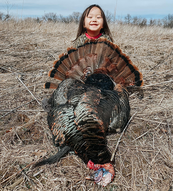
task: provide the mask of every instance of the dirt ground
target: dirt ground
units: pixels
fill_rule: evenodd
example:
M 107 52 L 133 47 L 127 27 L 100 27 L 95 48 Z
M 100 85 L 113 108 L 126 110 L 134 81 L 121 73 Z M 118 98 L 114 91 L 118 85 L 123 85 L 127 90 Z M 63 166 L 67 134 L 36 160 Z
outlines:
M 0 190 L 18 190 L 22 191 L 27 190 L 49 190 L 68 191 L 66 190 L 79 191 L 107 190 L 114 191 L 136 190 L 155 191 L 169 191 L 173 190 L 173 29 L 167 29 L 160 27 L 148 27 L 142 28 L 135 26 L 112 24 L 110 26 L 114 41 L 130 58 L 143 74 L 144 84 L 140 91 L 130 92 L 130 102 L 132 119 L 125 134 L 123 135 L 118 147 L 115 157 L 115 169 L 116 173 L 114 181 L 105 188 L 100 187 L 89 181 L 84 180 L 90 171 L 79 157 L 71 153 L 62 159 L 57 164 L 47 165 L 33 169 L 32 165 L 42 157 L 47 157 L 57 152 L 57 148 L 53 145 L 50 131 L 47 124 L 47 115 L 43 110 L 41 106 L 42 99 L 48 97 L 52 94 L 53 90 L 45 90 L 43 86 L 45 82 L 50 80 L 47 74 L 52 67 L 54 60 L 58 59 L 59 54 L 65 52 L 67 47 L 71 46 L 76 34 L 78 26 L 76 24 L 50 23 L 37 23 L 30 19 L 21 21 L 13 20 L 6 22 L 0 21 L 0 134 Z M 113 153 L 119 138 L 120 134 L 108 136 L 108 146 Z

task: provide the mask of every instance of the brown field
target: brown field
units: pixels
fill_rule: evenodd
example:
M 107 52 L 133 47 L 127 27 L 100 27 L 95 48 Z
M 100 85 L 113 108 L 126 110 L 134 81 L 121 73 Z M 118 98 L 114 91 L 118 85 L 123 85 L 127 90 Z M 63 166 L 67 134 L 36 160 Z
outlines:
M 118 146 L 115 159 L 115 165 L 116 175 L 114 181 L 105 188 L 100 187 L 89 181 L 84 180 L 90 172 L 82 161 L 76 156 L 71 153 L 55 164 L 33 169 L 31 165 L 41 157 L 47 157 L 57 152 L 57 148 L 53 146 L 50 132 L 47 125 L 46 113 L 43 111 L 40 104 L 43 98 L 50 96 L 53 91 L 43 89 L 43 84 L 51 79 L 46 75 L 52 67 L 53 61 L 70 46 L 75 37 L 77 30 L 77 24 L 47 23 L 35 23 L 29 19 L 24 21 L 12 21 L 4 22 L 0 21 L 0 90 L 0 135 L 1 139 L 0 144 L 0 190 L 18 190 L 23 191 L 28 190 L 49 191 L 77 191 L 101 191 L 105 190 L 114 191 L 137 190 L 144 191 L 169 191 L 173 190 L 173 29 L 165 29 L 161 27 L 149 27 L 141 28 L 136 26 L 132 26 L 115 24 L 110 26 L 115 43 L 130 57 L 134 64 L 138 66 L 144 77 L 144 85 L 139 92 L 130 93 L 131 116 L 133 116 L 132 120 L 129 125 Z M 115 150 L 120 134 L 108 136 L 108 145 L 111 151 Z

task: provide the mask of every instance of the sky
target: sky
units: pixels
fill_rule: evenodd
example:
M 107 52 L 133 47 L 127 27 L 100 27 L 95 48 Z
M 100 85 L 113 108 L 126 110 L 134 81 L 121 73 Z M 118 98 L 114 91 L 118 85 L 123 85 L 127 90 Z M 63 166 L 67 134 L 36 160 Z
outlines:
M 19 18 L 32 17 L 41 17 L 48 13 L 57 13 L 55 14 L 60 15 L 66 16 L 70 15 L 74 12 L 78 12 L 82 13 L 88 6 L 92 4 L 96 4 L 100 5 L 105 12 L 108 11 L 113 14 L 116 14 L 116 17 L 122 18 L 128 14 L 132 16 L 138 16 L 148 18 L 153 18 L 153 19 L 157 18 L 161 19 L 169 14 L 173 14 L 173 0 L 94 0 L 96 1 L 90 0 L 83 1 L 81 0 L 71 0 L 73 1 L 67 0 L 0 0 L 0 12 L 5 14 L 8 13 L 14 16 Z

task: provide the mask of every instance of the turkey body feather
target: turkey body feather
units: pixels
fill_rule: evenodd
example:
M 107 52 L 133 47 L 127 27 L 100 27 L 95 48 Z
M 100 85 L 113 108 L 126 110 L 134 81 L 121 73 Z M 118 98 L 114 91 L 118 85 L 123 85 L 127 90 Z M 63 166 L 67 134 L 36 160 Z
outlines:
M 130 113 L 130 109 L 128 99 L 128 95 L 125 89 L 120 92 L 116 90 L 111 89 L 107 90 L 93 86 L 89 84 L 84 84 L 77 80 L 68 78 L 61 83 L 58 88 L 53 94 L 49 101 L 51 105 L 52 110 L 48 113 L 48 121 L 49 127 L 52 132 L 53 136 L 53 141 L 56 146 L 68 145 L 73 150 L 83 159 L 86 164 L 90 159 L 95 163 L 104 163 L 110 161 L 110 153 L 107 147 L 106 140 L 106 136 L 110 131 L 115 133 L 120 129 L 122 130 L 125 126 L 129 118 Z M 63 99 L 63 103 L 59 100 Z

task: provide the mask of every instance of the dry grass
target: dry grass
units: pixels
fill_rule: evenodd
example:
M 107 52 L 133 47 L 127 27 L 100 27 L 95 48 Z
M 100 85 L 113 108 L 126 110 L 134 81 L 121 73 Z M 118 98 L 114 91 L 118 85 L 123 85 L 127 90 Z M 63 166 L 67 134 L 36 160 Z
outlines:
M 173 131 L 173 36 L 173 30 L 156 27 L 141 28 L 122 25 L 115 25 L 110 26 L 113 35 L 114 41 L 132 60 L 140 69 L 144 75 L 143 99 L 139 99 L 141 95 L 136 92 L 130 94 L 131 115 L 135 114 L 125 134 L 122 138 L 117 151 L 115 163 L 116 175 L 114 180 L 110 185 L 105 188 L 101 188 L 91 182 L 84 180 L 89 171 L 86 166 L 77 156 L 70 154 L 61 160 L 58 164 L 48 165 L 38 168 L 32 170 L 32 163 L 36 161 L 41 157 L 50 155 L 56 152 L 56 148 L 53 146 L 50 132 L 47 126 L 46 114 L 41 108 L 40 103 L 43 98 L 51 95 L 52 91 L 43 89 L 43 84 L 48 80 L 47 73 L 50 69 L 54 60 L 57 59 L 59 54 L 65 51 L 75 37 L 77 29 L 77 25 L 73 24 L 34 23 L 31 19 L 26 21 L 20 21 L 0 22 L 0 53 L 1 57 L 0 64 L 0 134 L 1 138 L 0 147 L 0 190 L 18 190 L 22 191 L 30 189 L 33 190 L 79 190 L 83 191 L 104 190 L 123 190 L 138 190 L 171 191 L 173 187 L 173 139 L 172 135 Z M 108 146 L 113 152 L 120 134 L 108 136 Z

